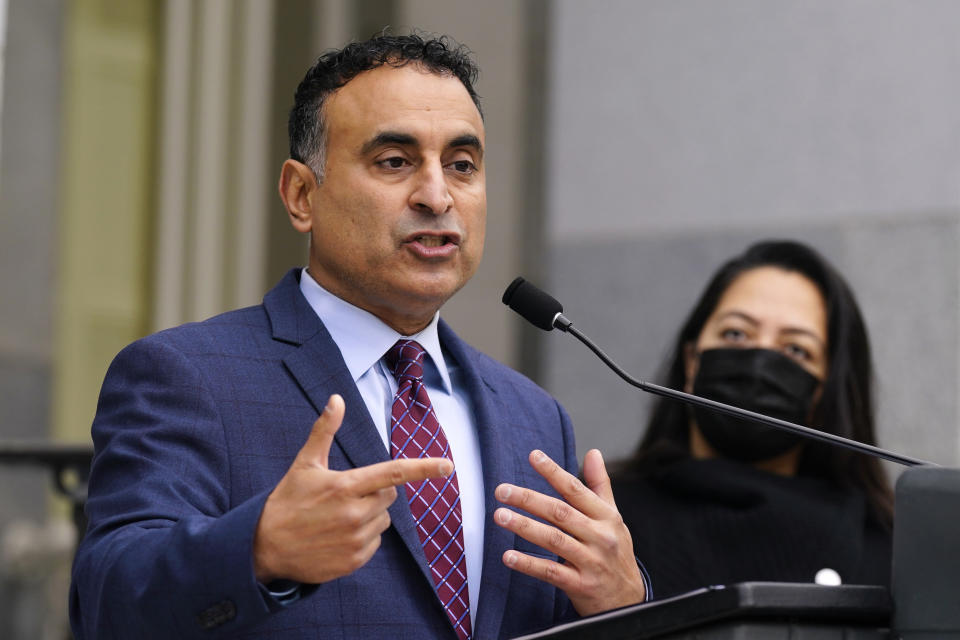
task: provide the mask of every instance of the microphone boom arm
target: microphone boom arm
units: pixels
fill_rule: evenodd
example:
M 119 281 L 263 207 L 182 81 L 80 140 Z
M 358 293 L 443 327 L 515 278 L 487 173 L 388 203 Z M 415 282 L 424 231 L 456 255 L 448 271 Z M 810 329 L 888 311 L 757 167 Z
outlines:
M 807 427 L 676 390 L 634 378 L 626 372 L 588 338 L 574 327 L 572 323 L 562 313 L 558 313 L 553 320 L 554 327 L 572 335 L 594 352 L 603 362 L 627 383 L 649 393 L 691 404 L 702 406 L 712 410 L 742 418 L 784 430 L 798 432 L 804 436 L 884 459 L 907 466 L 939 466 L 934 463 L 891 452 L 875 446 L 866 444 Z

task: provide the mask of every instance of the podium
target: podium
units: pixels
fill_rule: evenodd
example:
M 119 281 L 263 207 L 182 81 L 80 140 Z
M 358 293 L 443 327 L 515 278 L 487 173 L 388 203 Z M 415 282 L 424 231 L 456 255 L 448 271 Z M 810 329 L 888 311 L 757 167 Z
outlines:
M 825 586 L 812 584 L 751 582 L 709 587 L 678 596 L 602 613 L 513 639 L 518 640 L 582 640 L 598 638 L 606 640 L 867 640 L 882 639 L 929 640 L 960 637 L 960 469 L 933 467 L 912 467 L 902 472 L 896 486 L 891 588 L 866 585 Z
M 860 585 L 838 586 L 792 583 L 746 582 L 732 585 L 709 587 L 674 597 L 606 612 L 515 639 L 584 640 L 594 638 L 606 640 L 660 639 L 735 640 L 874 640 L 888 638 L 887 627 L 892 609 L 890 594 L 885 587 Z

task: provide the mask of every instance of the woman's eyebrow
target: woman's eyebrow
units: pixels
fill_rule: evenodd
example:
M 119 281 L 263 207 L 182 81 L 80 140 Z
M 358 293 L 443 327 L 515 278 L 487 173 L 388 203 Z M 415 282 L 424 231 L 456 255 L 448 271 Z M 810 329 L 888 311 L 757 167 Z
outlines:
M 819 334 L 812 330 L 800 327 L 787 327 L 781 330 L 781 333 L 792 334 L 800 334 L 809 336 L 824 346 L 827 345 L 825 341 Z M 744 312 L 736 310 L 732 310 L 724 312 L 718 317 L 718 321 L 730 317 L 737 317 L 754 326 L 757 326 L 761 323 L 757 319 Z
M 720 320 L 725 319 L 729 317 L 737 317 L 753 325 L 759 325 L 760 323 L 757 319 L 741 311 L 731 310 L 723 313 L 716 319 Z
M 815 332 L 811 330 L 799 327 L 787 327 L 782 330 L 782 333 L 789 334 L 800 334 L 808 336 L 812 338 L 825 347 L 826 345 L 825 340 L 822 338 Z

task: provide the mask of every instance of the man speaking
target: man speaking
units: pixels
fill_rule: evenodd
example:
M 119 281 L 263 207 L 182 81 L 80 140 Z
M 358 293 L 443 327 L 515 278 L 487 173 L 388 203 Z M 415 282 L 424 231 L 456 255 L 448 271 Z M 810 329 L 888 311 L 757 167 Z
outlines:
M 289 123 L 291 157 L 282 166 L 278 188 L 294 229 L 310 236 L 308 267 L 291 270 L 261 304 L 151 335 L 122 350 L 106 374 L 92 431 L 96 450 L 89 486 L 89 530 L 76 555 L 71 596 L 71 621 L 77 638 L 495 638 L 515 636 L 568 619 L 645 600 L 646 588 L 598 451 L 587 453 L 580 483 L 571 426 L 564 409 L 530 381 L 463 343 L 439 317 L 439 308 L 473 276 L 482 254 L 485 226 L 484 125 L 473 83 L 478 71 L 467 53 L 445 39 L 383 35 L 321 56 L 299 85 Z

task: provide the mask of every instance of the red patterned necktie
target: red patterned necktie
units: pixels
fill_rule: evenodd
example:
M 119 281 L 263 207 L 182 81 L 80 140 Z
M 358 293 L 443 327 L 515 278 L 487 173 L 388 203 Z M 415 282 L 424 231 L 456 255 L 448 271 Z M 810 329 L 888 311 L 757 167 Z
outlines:
M 457 476 L 456 470 L 448 477 L 405 484 L 408 501 L 439 598 L 460 639 L 467 640 L 471 635 L 466 561 L 463 541 L 461 509 Z M 386 362 L 399 384 L 392 406 L 391 435 L 391 454 L 393 458 L 444 457 L 452 460 L 449 444 L 437 419 L 423 382 L 423 359 L 426 352 L 418 342 L 400 339 L 386 354 Z

